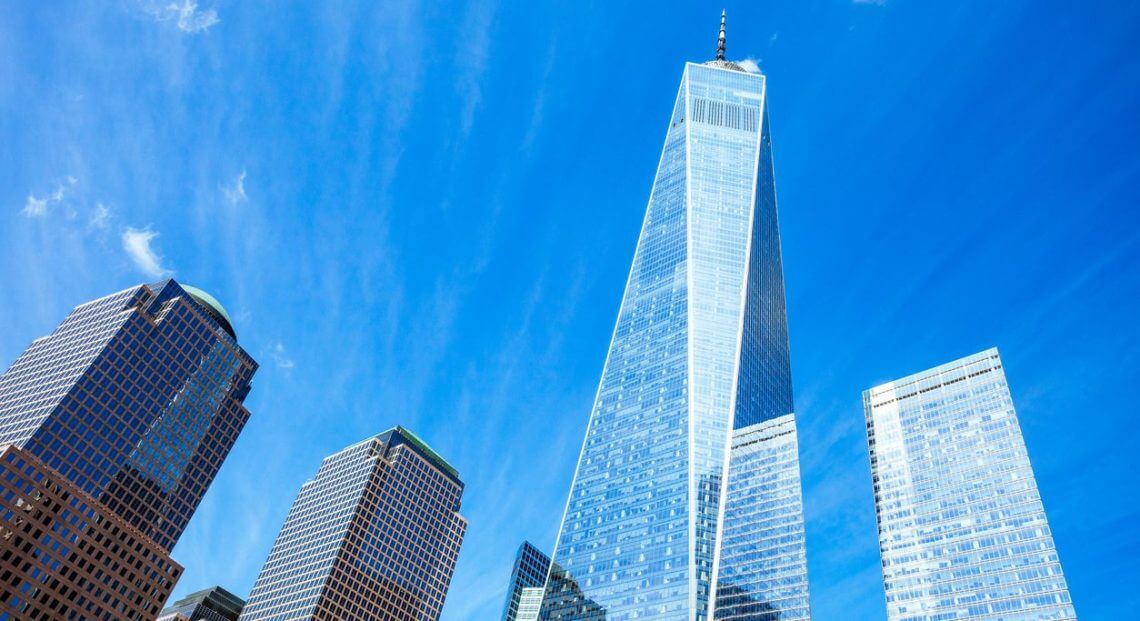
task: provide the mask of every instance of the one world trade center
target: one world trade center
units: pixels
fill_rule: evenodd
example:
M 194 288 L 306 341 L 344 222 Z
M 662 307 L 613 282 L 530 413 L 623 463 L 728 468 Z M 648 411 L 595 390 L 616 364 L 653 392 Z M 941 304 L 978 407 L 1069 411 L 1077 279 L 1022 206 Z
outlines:
M 800 478 L 765 75 L 725 59 L 724 15 L 715 61 L 685 64 L 634 257 L 557 541 L 539 618 L 550 621 L 703 620 L 786 620 L 810 618 Z

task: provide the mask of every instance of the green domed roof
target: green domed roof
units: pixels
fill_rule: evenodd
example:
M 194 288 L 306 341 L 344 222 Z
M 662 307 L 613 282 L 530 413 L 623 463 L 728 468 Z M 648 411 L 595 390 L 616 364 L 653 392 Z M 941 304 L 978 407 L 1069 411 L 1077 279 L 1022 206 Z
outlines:
M 182 289 L 199 303 L 206 307 L 207 310 L 228 334 L 236 340 L 236 334 L 233 327 L 231 318 L 228 313 L 218 300 L 208 293 L 196 287 L 184 284 L 181 284 Z

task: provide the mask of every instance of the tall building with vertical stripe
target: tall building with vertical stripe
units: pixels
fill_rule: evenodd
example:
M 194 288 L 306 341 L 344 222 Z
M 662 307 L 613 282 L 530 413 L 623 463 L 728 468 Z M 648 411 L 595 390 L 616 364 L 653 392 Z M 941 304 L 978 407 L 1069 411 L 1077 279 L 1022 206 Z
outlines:
M 1077 619 L 1038 489 L 998 350 L 991 349 L 869 389 L 863 393 L 888 617 L 889 621 L 995 620 L 1022 621 L 1056 621 Z
M 724 15 L 716 60 L 686 64 L 668 123 L 665 141 L 555 550 L 541 616 L 545 620 L 632 619 L 682 620 L 808 618 L 808 588 L 782 268 L 765 76 L 725 59 Z
M 240 619 L 246 621 L 310 620 L 315 621 L 361 621 L 380 618 L 389 621 L 436 621 L 440 616 L 466 527 L 466 520 L 458 514 L 463 486 L 455 469 L 410 431 L 398 427 L 337 452 L 324 460 L 314 478 L 303 484 L 261 570 Z

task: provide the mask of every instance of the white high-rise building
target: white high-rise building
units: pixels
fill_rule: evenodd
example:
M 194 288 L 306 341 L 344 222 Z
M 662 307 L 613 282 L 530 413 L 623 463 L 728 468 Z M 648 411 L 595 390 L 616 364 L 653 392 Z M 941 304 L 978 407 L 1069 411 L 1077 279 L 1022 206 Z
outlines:
M 1034 621 L 1077 619 L 1025 446 L 998 351 L 991 349 L 864 391 L 864 400 L 888 617 L 892 621 L 941 621 L 945 620 Z

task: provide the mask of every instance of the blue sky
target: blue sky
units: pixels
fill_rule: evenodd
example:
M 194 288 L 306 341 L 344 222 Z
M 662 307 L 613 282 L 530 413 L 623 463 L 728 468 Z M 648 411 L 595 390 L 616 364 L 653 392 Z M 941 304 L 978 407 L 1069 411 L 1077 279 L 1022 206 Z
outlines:
M 214 293 L 234 316 L 240 341 L 262 364 L 248 403 L 253 416 L 174 554 L 188 568 L 175 595 L 216 583 L 246 595 L 300 484 L 314 474 L 322 456 L 399 423 L 416 430 L 457 467 L 467 483 L 463 512 L 471 522 L 444 614 L 448 621 L 497 617 L 516 546 L 525 538 L 551 549 L 621 295 L 683 62 L 712 56 L 721 4 L 324 2 L 245 3 L 228 0 L 121 0 L 114 2 L 0 2 L 0 364 L 6 365 L 80 302 L 168 274 Z M 1126 619 L 1140 604 L 1140 501 L 1137 496 L 1140 276 L 1140 5 L 1125 3 L 832 1 L 729 3 L 729 57 L 755 59 L 768 75 L 807 510 L 812 601 L 818 619 L 882 619 L 884 614 L 860 392 L 875 384 L 995 345 L 1001 350 L 1043 497 L 1078 611 L 1084 619 Z

